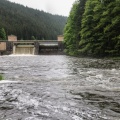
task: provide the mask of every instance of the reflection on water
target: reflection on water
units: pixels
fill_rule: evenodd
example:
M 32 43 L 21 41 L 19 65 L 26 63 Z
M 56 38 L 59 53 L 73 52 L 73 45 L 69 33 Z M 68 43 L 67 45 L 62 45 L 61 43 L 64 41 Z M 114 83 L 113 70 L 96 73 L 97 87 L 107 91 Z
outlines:
M 0 120 L 119 120 L 120 116 L 120 61 L 107 60 L 95 59 L 79 58 L 66 56 L 62 55 L 61 56 L 57 55 L 45 56 L 44 55 L 38 56 L 16 56 L 4 56 L 0 57 L 0 71 L 5 77 L 5 81 L 0 82 Z

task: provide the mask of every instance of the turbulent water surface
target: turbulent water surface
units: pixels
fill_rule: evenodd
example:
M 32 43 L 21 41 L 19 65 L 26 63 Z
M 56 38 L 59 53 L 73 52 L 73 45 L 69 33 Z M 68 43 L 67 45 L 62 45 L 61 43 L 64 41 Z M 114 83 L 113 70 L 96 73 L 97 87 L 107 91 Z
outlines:
M 4 77 L 6 79 L 0 82 L 0 120 L 120 120 L 120 62 L 111 60 L 92 59 L 86 58 L 78 58 L 61 55 L 60 57 L 59 55 L 53 56 L 55 55 L 47 56 L 42 55 L 40 56 L 0 56 L 0 72 Z

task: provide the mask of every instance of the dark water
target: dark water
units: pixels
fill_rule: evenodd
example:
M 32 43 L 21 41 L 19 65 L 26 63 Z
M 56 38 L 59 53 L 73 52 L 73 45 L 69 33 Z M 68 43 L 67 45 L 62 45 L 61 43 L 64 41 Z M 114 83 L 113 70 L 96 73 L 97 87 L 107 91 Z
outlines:
M 64 56 L 65 55 L 57 56 L 52 55 L 50 56 L 46 56 L 43 55 L 39 56 L 0 56 L 0 73 L 4 74 L 5 80 L 0 82 L 0 120 L 120 120 L 120 61 L 105 60 L 95 59 L 79 58 Z

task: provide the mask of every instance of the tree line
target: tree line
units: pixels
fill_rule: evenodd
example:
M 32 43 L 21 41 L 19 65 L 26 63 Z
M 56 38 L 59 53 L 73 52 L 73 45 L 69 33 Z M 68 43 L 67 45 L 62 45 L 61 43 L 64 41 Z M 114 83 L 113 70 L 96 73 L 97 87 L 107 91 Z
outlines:
M 120 56 L 120 14 L 119 16 L 120 10 L 120 0 L 78 0 L 74 3 L 69 16 L 67 20 L 67 23 L 64 29 L 64 34 L 65 52 L 69 54 L 70 55 L 76 55 L 93 56 L 97 56 L 101 57 L 106 56 Z
M 6 35 L 12 35 L 10 34 L 16 35 L 19 40 L 23 39 L 24 40 L 37 39 L 41 40 L 42 39 L 57 39 L 57 35 L 63 34 L 63 30 L 66 23 L 67 17 L 57 15 L 53 15 L 49 13 L 46 13 L 46 12 L 33 9 L 26 6 L 26 7 L 22 5 L 10 2 L 6 0 L 0 0 L 0 29 L 3 28 L 5 29 Z

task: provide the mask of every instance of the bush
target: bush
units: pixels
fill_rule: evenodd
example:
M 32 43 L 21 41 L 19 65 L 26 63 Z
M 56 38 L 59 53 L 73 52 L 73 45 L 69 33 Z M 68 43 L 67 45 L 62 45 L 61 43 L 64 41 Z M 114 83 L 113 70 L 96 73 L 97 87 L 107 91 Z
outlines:
M 1 74 L 0 76 L 0 80 L 3 80 L 3 76 Z

